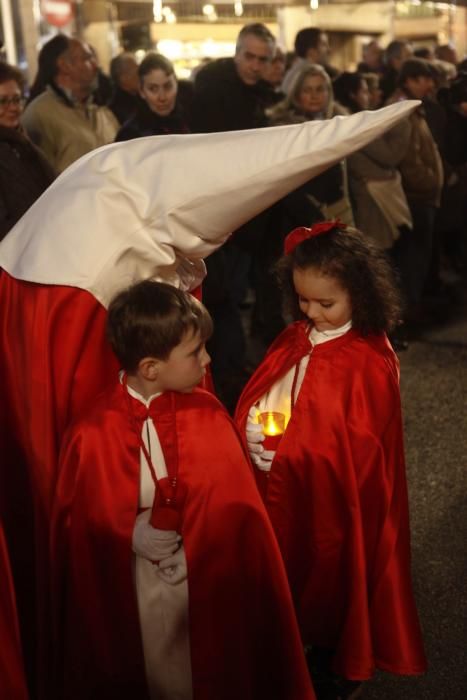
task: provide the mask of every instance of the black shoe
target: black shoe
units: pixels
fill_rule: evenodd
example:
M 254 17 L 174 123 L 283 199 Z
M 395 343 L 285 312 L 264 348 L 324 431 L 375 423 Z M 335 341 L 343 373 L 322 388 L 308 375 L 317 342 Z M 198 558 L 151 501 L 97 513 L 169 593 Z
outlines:
M 389 334 L 389 340 L 395 352 L 402 352 L 407 350 L 409 346 L 406 330 L 404 326 L 399 326 L 393 333 Z
M 407 340 L 400 339 L 392 337 L 389 338 L 389 339 L 394 350 L 397 353 L 405 351 L 409 348 L 409 344 Z

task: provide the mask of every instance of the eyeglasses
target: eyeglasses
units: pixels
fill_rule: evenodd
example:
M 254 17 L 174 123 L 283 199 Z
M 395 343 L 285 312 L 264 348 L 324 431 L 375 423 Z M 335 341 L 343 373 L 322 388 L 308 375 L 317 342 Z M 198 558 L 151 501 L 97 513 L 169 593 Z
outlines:
M 4 97 L 0 97 L 0 109 L 4 109 L 10 105 L 14 105 L 17 106 L 23 104 L 24 100 L 23 96 L 18 95 L 17 95 L 9 97 L 5 96 Z

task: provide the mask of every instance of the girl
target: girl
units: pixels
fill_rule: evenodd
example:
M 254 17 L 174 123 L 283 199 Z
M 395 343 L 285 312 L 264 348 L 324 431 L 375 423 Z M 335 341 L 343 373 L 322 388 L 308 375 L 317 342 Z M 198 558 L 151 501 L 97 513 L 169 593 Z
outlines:
M 180 103 L 178 91 L 179 87 L 172 63 L 161 54 L 148 53 L 140 65 L 138 71 L 140 86 L 141 105 L 136 115 L 123 125 L 116 137 L 116 141 L 124 141 L 145 136 L 185 133 L 189 131 Z
M 425 670 L 425 660 L 416 609 L 411 590 L 408 512 L 397 359 L 385 335 L 399 317 L 398 297 L 386 259 L 359 233 L 336 220 L 294 230 L 285 240 L 285 254 L 279 265 L 282 286 L 288 297 L 290 310 L 297 320 L 280 335 L 243 391 L 235 418 L 246 438 L 259 483 L 284 558 L 318 698 L 355 698 L 359 682 L 369 678 L 376 667 L 398 674 L 419 674 Z M 256 416 L 263 411 L 283 412 L 287 426 L 276 452 L 262 448 L 264 437 Z

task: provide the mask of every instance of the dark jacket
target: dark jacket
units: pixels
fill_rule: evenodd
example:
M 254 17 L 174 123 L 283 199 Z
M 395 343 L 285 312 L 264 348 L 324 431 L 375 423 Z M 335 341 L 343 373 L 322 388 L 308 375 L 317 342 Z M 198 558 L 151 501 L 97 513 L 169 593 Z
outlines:
M 0 241 L 7 234 L 14 225 L 34 202 L 53 181 L 55 174 L 43 155 L 29 140 L 21 131 L 0 126 Z
M 386 104 L 388 100 L 391 100 L 391 98 L 397 89 L 398 87 L 398 72 L 393 68 L 389 66 L 383 73 L 380 82 L 380 88 L 383 93 L 382 101 L 383 99 L 383 104 Z
M 138 109 L 141 100 L 137 96 L 130 93 L 117 87 L 114 92 L 108 106 L 115 116 L 120 124 L 122 125 L 134 116 Z
M 284 230 L 290 230 L 294 227 L 304 225 L 308 226 L 316 221 L 339 216 L 347 224 L 353 224 L 351 207 L 348 196 L 346 166 L 344 160 L 330 167 L 287 195 L 282 201 L 283 206 Z M 303 123 L 311 119 L 286 99 L 268 112 L 271 126 Z M 330 99 L 324 119 L 343 114 L 343 109 Z
M 147 136 L 188 133 L 189 129 L 187 124 L 177 105 L 171 114 L 165 117 L 160 116 L 150 110 L 148 106 L 143 102 L 135 116 L 125 123 L 118 132 L 115 141 L 124 141 Z
M 223 58 L 209 63 L 198 72 L 195 79 L 195 89 L 192 110 L 192 132 L 216 132 L 242 130 L 266 126 L 265 107 L 271 104 L 271 86 L 261 80 L 255 85 L 251 86 L 247 85 L 239 78 L 233 58 Z
M 442 161 L 435 141 L 428 125 L 423 107 L 419 107 L 408 117 L 411 129 L 408 149 L 399 167 L 402 177 L 402 182 L 406 196 L 409 202 L 415 202 L 431 206 L 439 206 L 443 181 L 443 170 Z

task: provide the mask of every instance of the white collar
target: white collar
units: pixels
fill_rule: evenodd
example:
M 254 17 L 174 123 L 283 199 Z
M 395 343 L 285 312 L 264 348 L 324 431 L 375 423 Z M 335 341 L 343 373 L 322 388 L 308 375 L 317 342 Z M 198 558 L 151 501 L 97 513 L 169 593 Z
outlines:
M 350 330 L 352 326 L 352 322 L 351 320 L 339 328 L 322 331 L 318 331 L 315 327 L 312 328 L 309 335 L 309 339 L 313 346 L 321 344 L 342 336 Z
M 125 385 L 129 395 L 136 399 L 142 403 L 148 408 L 153 400 L 164 392 L 158 392 L 152 395 L 147 399 L 127 384 Z M 123 383 L 123 378 L 126 373 L 122 370 L 119 374 L 119 380 L 122 385 Z

